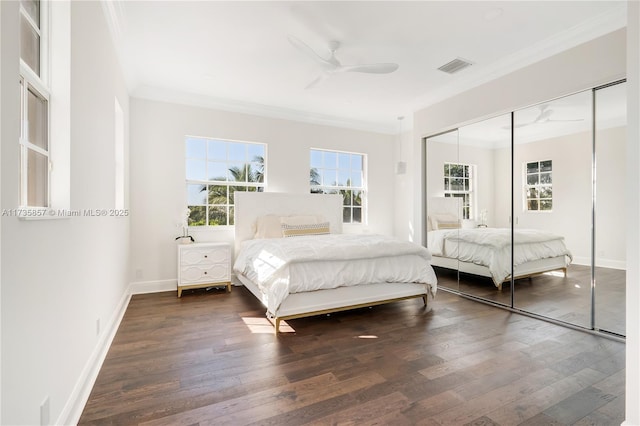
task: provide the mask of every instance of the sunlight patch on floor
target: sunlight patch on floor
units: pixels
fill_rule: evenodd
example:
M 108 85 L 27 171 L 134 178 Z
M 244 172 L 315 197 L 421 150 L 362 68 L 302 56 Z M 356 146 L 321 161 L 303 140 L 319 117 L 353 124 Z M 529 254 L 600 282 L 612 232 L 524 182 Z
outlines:
M 251 332 L 255 334 L 275 334 L 275 323 L 271 321 L 265 317 L 242 317 L 243 322 Z M 291 326 L 284 321 L 281 321 L 279 331 L 281 333 L 294 333 L 295 331 Z

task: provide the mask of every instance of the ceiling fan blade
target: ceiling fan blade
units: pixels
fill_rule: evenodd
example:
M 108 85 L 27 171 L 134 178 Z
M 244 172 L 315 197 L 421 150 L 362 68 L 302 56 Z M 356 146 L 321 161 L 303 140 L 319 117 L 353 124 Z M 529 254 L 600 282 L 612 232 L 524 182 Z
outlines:
M 315 79 L 304 88 L 306 89 L 310 89 L 314 87 L 321 82 L 328 78 L 330 74 L 327 72 L 323 72 L 325 73 L 322 73 Z
M 336 71 L 341 72 L 358 72 L 367 73 L 384 74 L 391 73 L 395 71 L 399 68 L 399 65 L 395 63 L 379 63 L 377 64 L 367 64 L 359 65 L 343 66 L 339 67 Z
M 331 61 L 324 58 L 319 55 L 308 45 L 292 35 L 288 35 L 287 38 L 290 44 L 318 63 L 325 68 L 332 69 L 336 68 L 336 64 Z

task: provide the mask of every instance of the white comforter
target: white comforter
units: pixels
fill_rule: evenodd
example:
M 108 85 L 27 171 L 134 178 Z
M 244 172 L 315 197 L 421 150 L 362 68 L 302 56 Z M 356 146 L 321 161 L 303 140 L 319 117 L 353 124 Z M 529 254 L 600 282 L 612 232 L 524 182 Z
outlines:
M 456 258 L 460 260 L 488 267 L 496 285 L 501 284 L 511 273 L 511 230 L 499 228 L 480 228 L 476 229 L 457 229 L 428 231 L 428 247 L 433 255 L 438 256 Z M 569 264 L 573 256 L 566 247 L 562 236 L 543 231 L 531 229 L 515 230 L 514 237 L 514 265 L 519 265 L 530 261 L 566 255 Z
M 234 264 L 234 271 L 243 275 L 259 286 L 263 293 L 268 294 L 268 312 L 275 313 L 287 294 L 370 283 L 397 282 L 423 283 L 429 286 L 428 290 L 435 294 L 437 278 L 430 264 L 431 255 L 428 250 L 419 245 L 378 235 L 331 234 L 327 235 L 269 239 L 257 239 L 244 241 Z

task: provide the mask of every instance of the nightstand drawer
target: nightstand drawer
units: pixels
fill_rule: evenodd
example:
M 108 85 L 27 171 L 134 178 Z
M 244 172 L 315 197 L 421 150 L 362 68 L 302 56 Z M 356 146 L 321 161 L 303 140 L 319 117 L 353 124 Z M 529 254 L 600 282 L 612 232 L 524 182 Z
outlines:
M 230 272 L 227 263 L 223 264 L 204 265 L 188 266 L 181 266 L 181 284 L 189 284 L 201 282 L 226 282 L 230 280 Z
M 229 256 L 230 256 L 229 250 L 225 248 L 191 248 L 183 250 L 180 262 L 182 266 L 187 265 L 206 264 L 223 263 L 228 264 L 230 260 Z

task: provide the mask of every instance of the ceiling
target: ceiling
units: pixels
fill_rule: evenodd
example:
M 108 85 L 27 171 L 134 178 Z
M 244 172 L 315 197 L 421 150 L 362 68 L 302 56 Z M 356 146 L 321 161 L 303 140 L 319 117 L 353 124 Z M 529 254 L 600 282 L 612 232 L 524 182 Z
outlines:
M 266 116 L 389 133 L 396 133 L 411 126 L 412 112 L 576 45 L 623 27 L 626 19 L 626 1 L 410 1 L 350 1 L 255 2 L 237 1 L 105 1 L 104 5 L 131 96 L 205 106 Z M 304 88 L 320 74 L 320 65 L 290 43 L 288 36 L 296 37 L 324 58 L 330 57 L 329 42 L 340 41 L 336 56 L 342 64 L 398 63 L 399 68 L 391 74 L 336 73 L 309 90 Z M 474 64 L 452 76 L 436 69 L 456 58 L 466 59 Z M 399 115 L 407 118 L 400 129 Z

